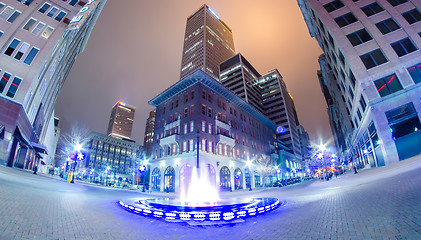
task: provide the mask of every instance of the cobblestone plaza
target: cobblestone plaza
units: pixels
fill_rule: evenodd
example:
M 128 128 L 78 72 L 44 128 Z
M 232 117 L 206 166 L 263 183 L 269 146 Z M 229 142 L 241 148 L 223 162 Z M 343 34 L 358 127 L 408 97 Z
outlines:
M 192 226 L 185 223 L 172 223 L 157 219 L 139 216 L 123 210 L 118 206 L 117 201 L 123 198 L 150 196 L 175 196 L 170 193 L 148 193 L 89 185 L 78 182 L 74 185 L 53 177 L 0 166 L 0 239 L 421 239 L 421 177 L 419 173 L 421 169 L 421 158 L 417 157 L 385 167 L 362 170 L 356 175 L 351 171 L 327 182 L 314 180 L 281 188 L 256 189 L 251 192 L 244 190 L 231 193 L 223 193 L 223 197 L 276 197 L 287 202 L 287 204 L 268 214 L 247 219 L 241 223 L 207 226 Z

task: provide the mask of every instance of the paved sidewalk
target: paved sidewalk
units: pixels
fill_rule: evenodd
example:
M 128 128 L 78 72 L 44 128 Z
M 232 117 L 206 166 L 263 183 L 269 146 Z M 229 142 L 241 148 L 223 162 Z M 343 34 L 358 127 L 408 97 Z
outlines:
M 0 166 L 0 239 L 158 239 L 357 239 L 421 239 L 421 156 L 385 167 L 362 170 L 357 174 L 346 174 L 330 181 L 309 181 L 282 188 L 262 189 L 250 192 L 245 190 L 231 193 L 223 193 L 223 196 L 244 197 L 275 197 L 287 201 L 287 204 L 265 215 L 246 219 L 244 223 L 215 226 L 193 226 L 183 223 L 169 223 L 163 220 L 139 216 L 125 211 L 117 205 L 117 200 L 124 198 L 168 196 L 168 193 L 159 193 L 145 194 L 140 191 L 129 191 L 112 188 L 93 186 L 89 184 L 72 184 L 40 174 L 36 176 L 30 172 Z

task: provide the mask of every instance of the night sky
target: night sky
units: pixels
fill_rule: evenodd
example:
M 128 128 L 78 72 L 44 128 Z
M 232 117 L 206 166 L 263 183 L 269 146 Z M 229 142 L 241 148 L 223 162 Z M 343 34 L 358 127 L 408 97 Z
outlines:
M 112 106 L 119 100 L 136 107 L 136 111 L 132 137 L 138 143 L 142 145 L 147 115 L 154 108 L 146 103 L 155 96 L 179 80 L 183 42 L 187 17 L 194 12 L 205 3 L 232 29 L 236 52 L 241 52 L 262 75 L 277 67 L 294 99 L 300 122 L 306 129 L 314 143 L 332 141 L 325 102 L 321 92 L 316 72 L 319 68 L 317 60 L 322 52 L 317 44 L 316 40 L 311 38 L 296 0 L 218 0 L 212 1 L 184 0 L 180 1 L 170 0 L 109 0 L 101 13 L 84 52 L 80 54 L 69 75 L 60 94 L 56 107 L 55 115 L 61 119 L 62 131 L 66 131 L 72 123 L 78 122 L 91 130 L 105 134 L 107 129 Z

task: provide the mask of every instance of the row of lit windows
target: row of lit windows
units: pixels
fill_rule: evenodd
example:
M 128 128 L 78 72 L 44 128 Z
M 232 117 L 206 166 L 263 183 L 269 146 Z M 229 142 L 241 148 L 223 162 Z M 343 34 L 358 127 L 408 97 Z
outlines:
M 248 160 L 251 154 L 247 151 L 244 151 L 242 156 L 239 149 L 233 148 L 230 151 L 230 147 L 228 145 L 222 144 L 215 145 L 215 142 L 206 140 L 207 139 L 202 139 L 199 147 L 202 151 L 220 155 L 229 157 L 238 158 L 242 158 L 246 157 Z M 155 149 L 155 159 L 160 158 L 164 156 L 170 156 L 178 154 L 178 148 L 176 144 L 172 144 L 168 146 L 166 146 L 163 150 L 159 149 Z M 181 142 L 181 153 L 196 151 L 195 143 L 193 139 L 189 139 L 191 140 Z M 254 152 L 252 155 L 255 156 Z
M 50 26 L 47 26 L 44 30 L 44 28 L 46 25 L 46 24 L 34 18 L 30 18 L 23 27 L 23 29 L 35 35 L 39 35 L 41 31 L 42 33 L 40 36 L 44 39 L 48 39 L 54 30 L 54 28 Z
M 22 81 L 22 78 L 19 77 L 15 75 L 7 91 L 6 96 L 12 98 L 14 98 L 18 88 Z M 0 93 L 4 94 L 3 93 L 3 92 L 12 76 L 12 74 L 7 72 L 3 71 L 2 78 L 1 76 L 0 83 Z M 0 68 L 0 75 L 2 71 Z

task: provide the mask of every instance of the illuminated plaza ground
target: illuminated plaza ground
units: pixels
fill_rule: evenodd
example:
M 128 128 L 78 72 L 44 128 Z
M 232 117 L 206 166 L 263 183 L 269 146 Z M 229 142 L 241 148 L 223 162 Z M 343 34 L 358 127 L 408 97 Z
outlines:
M 222 194 L 231 196 L 274 197 L 287 201 L 287 204 L 265 215 L 246 219 L 243 223 L 214 226 L 191 226 L 185 223 L 169 223 L 165 221 L 136 215 L 123 210 L 116 202 L 121 199 L 142 196 L 141 192 L 113 189 L 77 183 L 73 185 L 47 176 L 4 167 L 0 167 L 0 239 L 183 239 L 421 239 L 421 156 L 389 166 L 375 169 L 361 170 L 358 174 L 348 173 L 328 182 L 316 181 L 307 182 L 283 188 L 273 188 L 266 190 L 243 191 Z M 171 196 L 171 194 L 159 193 L 151 196 Z

